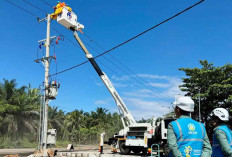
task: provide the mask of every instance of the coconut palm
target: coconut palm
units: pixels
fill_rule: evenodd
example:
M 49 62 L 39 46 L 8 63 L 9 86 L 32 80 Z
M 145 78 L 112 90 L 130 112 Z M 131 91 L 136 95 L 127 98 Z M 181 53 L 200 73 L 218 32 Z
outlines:
M 38 91 L 34 90 L 29 87 L 23 86 L 19 88 L 16 88 L 17 85 L 16 80 L 7 81 L 9 80 L 4 80 L 4 84 L 0 84 L 0 108 L 1 108 L 0 112 L 0 116 L 3 117 L 3 118 L 2 122 L 6 124 L 2 131 L 4 130 L 5 134 L 8 138 L 9 135 L 15 139 L 22 138 L 24 134 L 28 132 L 35 133 L 38 125 L 38 120 L 37 122 L 38 116 L 37 108 L 39 105 L 39 95 Z
M 65 115 L 64 111 L 60 110 L 58 110 L 58 107 L 54 106 L 53 107 L 49 106 L 48 107 L 48 126 L 49 128 L 53 128 L 57 130 L 58 137 L 62 137 L 62 136 L 64 132 L 64 125 Z
M 66 131 L 65 130 L 66 137 L 68 134 L 68 139 L 72 141 L 77 141 L 78 139 L 80 144 L 80 130 L 81 126 L 82 128 L 86 127 L 84 125 L 84 111 L 82 110 L 78 111 L 80 110 L 76 110 L 74 111 L 73 111 L 67 114 L 66 117 L 65 122 L 64 120 Z

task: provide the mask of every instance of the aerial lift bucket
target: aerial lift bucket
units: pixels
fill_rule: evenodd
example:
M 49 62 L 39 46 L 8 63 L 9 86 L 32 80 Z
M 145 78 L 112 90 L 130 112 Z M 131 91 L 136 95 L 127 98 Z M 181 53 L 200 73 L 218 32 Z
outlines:
M 78 22 L 77 21 L 77 15 L 73 12 L 68 10 L 68 8 L 64 7 L 63 7 L 62 11 L 59 15 L 58 13 L 57 20 L 58 24 L 59 23 L 68 29 L 74 30 L 83 29 L 84 27 L 83 25 Z

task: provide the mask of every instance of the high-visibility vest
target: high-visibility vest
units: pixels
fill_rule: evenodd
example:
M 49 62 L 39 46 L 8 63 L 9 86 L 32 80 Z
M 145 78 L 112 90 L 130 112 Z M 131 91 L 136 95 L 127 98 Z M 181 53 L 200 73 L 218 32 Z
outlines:
M 214 130 L 213 141 L 213 145 L 212 149 L 213 149 L 212 157 L 224 157 L 222 150 L 216 138 L 215 130 L 216 132 L 216 130 L 220 130 L 224 132 L 226 135 L 228 143 L 229 144 L 231 149 L 232 149 L 232 133 L 230 129 L 225 125 L 223 125 L 218 127 Z
M 176 135 L 178 148 L 181 153 L 183 157 L 200 157 L 202 153 L 203 144 L 206 132 L 205 129 L 204 125 L 190 118 L 181 118 L 177 120 L 172 122 L 171 122 L 175 135 Z M 171 151 L 170 150 L 169 156 L 171 157 L 173 156 Z

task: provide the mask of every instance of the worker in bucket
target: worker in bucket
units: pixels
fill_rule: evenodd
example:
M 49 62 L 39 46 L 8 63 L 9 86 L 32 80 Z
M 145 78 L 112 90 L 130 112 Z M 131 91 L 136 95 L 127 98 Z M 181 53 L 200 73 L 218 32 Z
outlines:
M 170 150 L 169 157 L 210 157 L 212 153 L 212 149 L 205 129 L 204 125 L 194 120 L 190 117 L 190 113 L 194 111 L 194 102 L 190 97 L 184 96 L 178 96 L 174 102 L 175 106 L 175 112 L 176 116 L 178 119 L 169 123 L 167 133 L 167 139 L 168 145 Z
M 71 13 L 72 9 L 68 4 L 67 5 L 66 3 L 66 7 Z
M 211 124 L 214 128 L 213 141 L 213 152 L 212 157 L 232 157 L 232 131 L 228 127 L 226 124 L 229 120 L 229 113 L 226 109 L 222 108 L 217 108 L 213 110 L 211 114 Z
M 62 4 L 60 1 L 57 1 L 57 3 L 56 7 L 52 7 L 54 8 L 54 13 L 51 14 L 51 18 L 53 19 L 57 19 L 57 15 L 61 13 L 64 6 L 65 7 L 66 6 L 64 1 Z

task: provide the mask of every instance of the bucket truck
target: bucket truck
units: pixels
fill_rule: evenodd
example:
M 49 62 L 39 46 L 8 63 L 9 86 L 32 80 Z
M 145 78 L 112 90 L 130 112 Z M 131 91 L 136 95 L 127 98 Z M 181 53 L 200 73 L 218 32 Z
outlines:
M 116 134 L 105 143 L 109 144 L 115 148 L 119 148 L 122 154 L 129 154 L 131 151 L 135 153 L 147 153 L 152 144 L 159 143 L 161 148 L 166 145 L 167 133 L 167 124 L 173 119 L 166 120 L 162 120 L 158 126 L 153 126 L 149 123 L 137 123 L 125 104 L 108 77 L 100 68 L 94 58 L 89 52 L 79 37 L 77 31 L 84 28 L 84 26 L 77 22 L 77 17 L 75 13 L 69 11 L 64 7 L 65 11 L 58 15 L 57 22 L 74 32 L 74 37 L 84 52 L 87 58 L 101 79 L 112 96 L 119 110 L 123 126 L 123 130 L 120 130 L 118 134 Z

